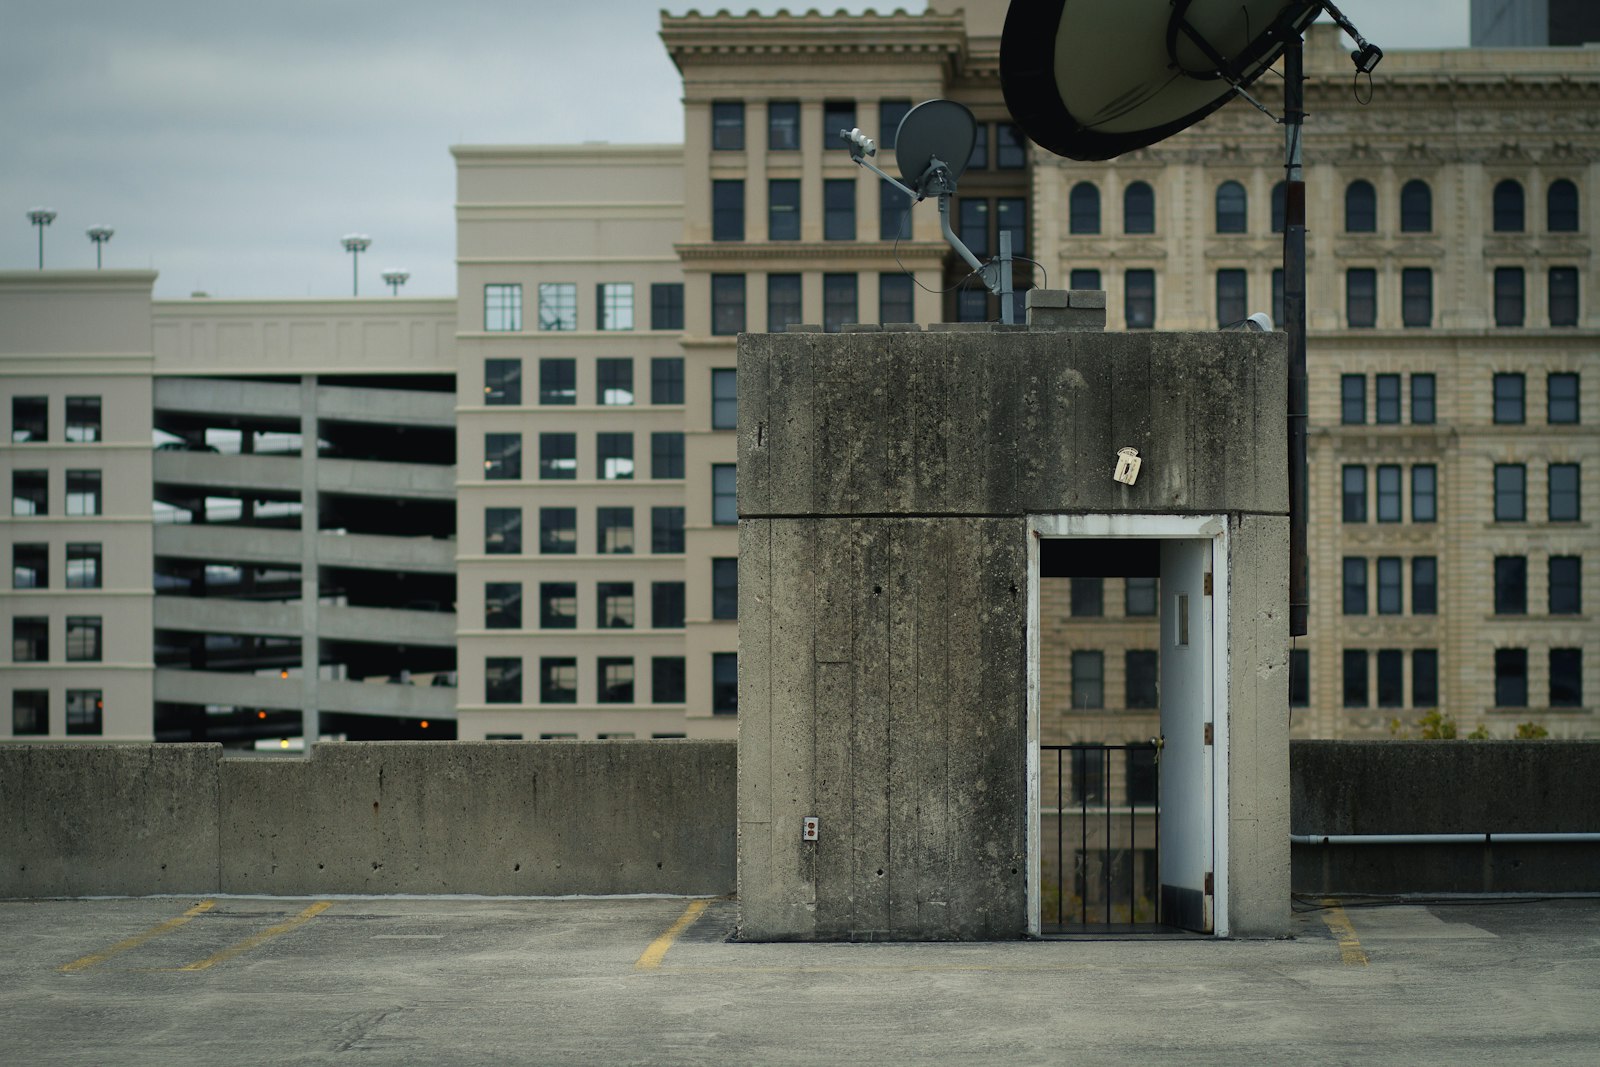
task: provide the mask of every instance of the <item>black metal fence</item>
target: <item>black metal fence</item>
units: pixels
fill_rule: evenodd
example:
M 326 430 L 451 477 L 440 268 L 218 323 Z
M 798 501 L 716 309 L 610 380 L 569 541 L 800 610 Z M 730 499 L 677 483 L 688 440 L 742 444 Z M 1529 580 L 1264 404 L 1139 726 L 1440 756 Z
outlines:
M 1152 741 L 1115 745 L 1097 744 L 1041 745 L 1040 787 L 1042 888 L 1041 915 L 1044 932 L 1053 933 L 1160 924 L 1159 901 L 1159 742 Z

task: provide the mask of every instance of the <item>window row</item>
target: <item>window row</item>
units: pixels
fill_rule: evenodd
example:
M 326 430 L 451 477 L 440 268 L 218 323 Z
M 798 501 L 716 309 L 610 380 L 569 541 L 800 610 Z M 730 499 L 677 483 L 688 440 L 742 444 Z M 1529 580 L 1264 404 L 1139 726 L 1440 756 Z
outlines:
M 578 509 L 574 507 L 542 507 L 538 509 L 539 523 L 538 553 L 546 555 L 579 555 Z M 637 551 L 633 507 L 600 507 L 595 510 L 595 553 L 605 555 L 629 555 Z M 490 507 L 485 509 L 485 553 L 491 555 L 519 555 L 523 554 L 522 509 L 518 507 Z M 658 506 L 650 508 L 650 553 L 656 555 L 681 555 L 684 551 L 684 508 L 680 506 Z
M 577 284 L 568 282 L 548 282 L 537 284 L 537 329 L 541 331 L 576 331 L 579 327 Z M 627 282 L 597 283 L 593 311 L 593 329 L 604 331 L 630 331 L 635 329 L 635 285 Z M 489 332 L 519 332 L 523 330 L 523 286 L 519 283 L 489 283 L 484 285 L 484 331 Z M 683 283 L 653 283 L 650 287 L 650 330 L 683 330 Z
M 632 480 L 635 476 L 635 435 L 630 432 L 603 432 L 595 434 L 595 464 L 592 477 L 599 480 Z M 538 479 L 543 480 L 575 480 L 579 477 L 578 456 L 578 434 L 574 432 L 539 433 Z M 486 433 L 484 437 L 484 477 L 488 480 L 519 480 L 523 477 L 522 433 Z M 682 479 L 684 475 L 684 435 L 680 432 L 650 432 L 650 478 L 655 479 Z
M 1124 655 L 1123 700 L 1119 706 L 1130 709 L 1154 709 L 1159 707 L 1159 674 L 1158 653 L 1154 650 L 1125 650 Z M 1076 650 L 1071 653 L 1071 706 L 1075 711 L 1106 708 L 1106 677 L 1104 652 L 1097 650 Z
M 49 472 L 45 470 L 13 470 L 12 475 L 12 515 L 22 517 L 42 517 L 50 514 Z M 65 475 L 65 516 L 96 516 L 102 514 L 102 478 L 100 470 L 66 470 Z
M 742 274 L 712 274 L 711 279 L 711 331 L 713 335 L 732 336 L 746 331 L 748 319 L 747 278 Z M 797 273 L 776 273 L 766 275 L 766 328 L 768 332 L 782 332 L 786 327 L 803 321 L 804 275 Z M 858 275 L 854 273 L 828 273 L 822 275 L 822 325 L 827 332 L 838 332 L 846 324 L 860 322 L 860 299 Z M 878 275 L 879 321 L 887 323 L 914 323 L 914 278 L 906 273 L 884 273 Z
M 65 691 L 66 708 L 65 731 L 67 735 L 97 736 L 103 734 L 103 690 L 69 689 Z M 12 704 L 12 735 L 16 737 L 49 735 L 49 691 L 42 689 L 14 689 Z
M 51 661 L 50 620 L 47 616 L 15 616 L 12 621 L 12 662 L 17 663 L 45 663 Z M 103 655 L 102 631 L 103 625 L 101 616 L 67 616 L 65 620 L 65 660 L 69 662 L 100 662 Z
M 1547 465 L 1547 520 L 1551 522 L 1575 522 L 1581 520 L 1581 468 L 1577 463 L 1553 463 Z M 1494 469 L 1493 489 L 1494 495 L 1493 513 L 1495 522 L 1527 522 L 1528 477 L 1526 464 L 1495 464 Z
M 1438 468 L 1430 463 L 1410 466 L 1410 521 L 1416 523 L 1431 523 L 1438 521 Z M 1377 465 L 1373 479 L 1375 490 L 1375 518 L 1379 523 L 1398 523 L 1403 521 L 1403 496 L 1402 481 L 1404 468 L 1399 465 Z M 1369 468 L 1363 465 L 1343 465 L 1341 473 L 1341 520 L 1346 523 L 1364 523 L 1369 521 Z
M 50 544 L 41 542 L 18 542 L 13 544 L 13 589 L 47 589 L 51 587 Z M 103 587 L 102 544 L 94 542 L 68 542 L 65 547 L 65 589 L 98 589 Z
M 1582 613 L 1582 557 L 1573 555 L 1552 555 L 1547 558 L 1546 577 L 1546 606 L 1549 615 L 1578 615 Z M 1494 599 L 1494 613 L 1498 615 L 1527 615 L 1529 608 L 1529 561 L 1526 555 L 1496 556 L 1493 561 Z
M 594 359 L 594 404 L 601 406 L 631 406 L 637 402 L 634 377 L 635 360 L 626 357 L 610 358 Z M 538 359 L 538 404 L 550 406 L 574 406 L 578 404 L 578 360 L 568 357 L 548 357 Z M 522 374 L 523 360 L 519 358 L 489 358 L 484 363 L 484 404 L 490 406 L 517 406 L 523 404 Z M 684 400 L 683 361 L 682 357 L 656 357 L 650 359 L 649 403 L 653 405 L 683 404 Z
M 1435 424 L 1437 415 L 1437 389 L 1435 375 L 1429 374 L 1409 374 L 1409 422 L 1415 425 Z M 1378 424 L 1400 424 L 1402 408 L 1401 375 L 1380 373 L 1374 376 L 1374 390 L 1373 421 Z M 1367 376 L 1363 374 L 1344 374 L 1340 380 L 1340 422 L 1347 425 L 1365 425 L 1368 415 Z
M 1580 378 L 1576 372 L 1549 373 L 1546 378 L 1546 422 L 1551 425 L 1576 424 L 1580 421 Z M 1521 373 L 1496 373 L 1493 377 L 1493 421 L 1498 424 L 1522 424 L 1526 422 L 1526 376 Z
M 12 418 L 11 443 L 45 443 L 49 441 L 49 398 L 45 396 L 13 396 L 12 401 Z M 65 401 L 64 441 L 71 443 L 94 443 L 102 440 L 102 405 L 100 396 L 66 396 Z
M 854 241 L 859 237 L 858 224 L 857 182 L 854 178 L 824 178 L 819 203 L 822 239 L 826 241 Z M 801 241 L 803 233 L 802 185 L 799 178 L 772 178 L 766 182 L 767 203 L 764 239 L 770 242 Z M 744 242 L 750 237 L 747 225 L 746 182 L 742 179 L 716 179 L 711 182 L 712 241 L 719 242 Z M 909 200 L 885 182 L 879 186 L 877 238 L 884 241 L 909 239 Z M 1024 198 L 1003 198 L 995 202 L 1000 227 L 1012 231 L 1014 251 L 1022 252 L 1026 236 L 1026 207 Z M 964 200 L 959 215 L 966 232 L 988 247 L 989 200 Z
M 1375 701 L 1378 708 L 1399 708 L 1407 706 L 1406 652 L 1389 648 L 1372 652 L 1362 649 L 1345 649 L 1342 654 L 1342 705 L 1347 708 L 1369 708 Z M 1494 707 L 1517 708 L 1529 706 L 1529 651 L 1524 648 L 1509 648 L 1494 650 Z M 1582 649 L 1573 648 L 1550 648 L 1548 652 L 1547 692 L 1549 708 L 1582 707 Z M 1410 651 L 1410 707 L 1420 709 L 1439 706 L 1439 657 L 1436 649 L 1419 649 Z M 1291 705 L 1307 706 L 1309 693 L 1305 654 L 1298 651 L 1299 673 L 1291 665 Z
M 1346 556 L 1342 562 L 1342 614 L 1347 615 L 1366 615 L 1372 606 L 1380 616 L 1404 614 L 1405 562 L 1401 557 L 1379 557 L 1373 562 L 1364 557 Z M 1410 610 L 1412 615 L 1434 615 L 1438 613 L 1439 578 L 1437 557 L 1418 556 L 1410 558 Z
M 747 148 L 746 125 L 747 102 L 741 100 L 719 100 L 711 104 L 711 142 L 713 151 L 743 151 Z M 800 151 L 801 103 L 797 100 L 772 100 L 765 103 L 766 129 L 766 150 L 776 152 Z M 828 150 L 844 147 L 838 131 L 858 128 L 857 103 L 852 100 L 828 100 L 823 103 L 822 148 Z M 886 99 L 878 102 L 876 114 L 878 132 L 873 136 L 882 149 L 893 149 L 899 125 L 913 104 L 909 99 Z
M 1071 578 L 1070 583 L 1070 609 L 1072 617 L 1100 617 L 1105 615 L 1105 580 L 1101 578 Z M 1154 617 L 1157 612 L 1157 579 L 1152 577 L 1129 577 L 1123 580 L 1123 615 L 1132 617 L 1143 616 Z
M 681 656 L 661 656 L 648 659 L 648 698 L 644 693 L 637 671 L 645 666 L 633 657 L 597 657 L 594 662 L 595 702 L 601 704 L 631 704 L 639 701 L 656 704 L 684 704 L 686 697 L 685 659 Z M 537 703 L 543 705 L 569 705 L 578 703 L 579 672 L 578 657 L 539 657 Z M 489 704 L 524 704 L 523 657 L 487 657 L 485 661 L 485 702 Z M 737 713 L 737 660 L 735 652 L 712 653 L 712 713 L 731 715 Z
M 603 581 L 595 583 L 593 598 L 594 615 L 589 620 L 591 629 L 683 629 L 685 616 L 684 582 L 679 581 L 641 583 L 640 595 L 648 594 L 648 619 L 643 615 L 644 605 L 637 601 L 634 582 Z M 485 584 L 485 628 L 497 630 L 576 630 L 581 627 L 578 583 L 571 581 L 538 582 L 538 611 L 536 619 L 523 611 L 523 582 L 490 582 Z
M 1379 323 L 1379 281 L 1377 268 L 1353 267 L 1345 272 L 1345 318 L 1349 328 L 1375 328 Z M 1400 273 L 1400 323 L 1405 328 L 1429 328 L 1434 320 L 1433 271 L 1424 267 L 1404 267 Z M 1523 267 L 1496 267 L 1493 272 L 1493 315 L 1496 327 L 1522 327 L 1526 321 L 1526 279 Z M 1547 320 L 1550 327 L 1576 327 L 1579 323 L 1579 273 L 1575 266 L 1549 267 L 1547 274 Z M 1274 273 L 1274 303 L 1281 310 L 1281 284 Z

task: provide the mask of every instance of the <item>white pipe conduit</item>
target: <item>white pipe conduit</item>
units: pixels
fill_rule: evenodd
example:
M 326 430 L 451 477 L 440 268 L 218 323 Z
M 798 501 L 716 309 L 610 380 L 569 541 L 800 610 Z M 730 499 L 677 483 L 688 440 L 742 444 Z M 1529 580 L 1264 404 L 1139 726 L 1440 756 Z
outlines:
M 1427 834 L 1378 834 L 1290 835 L 1291 843 L 1311 845 L 1359 845 L 1536 843 L 1600 843 L 1600 833 L 1580 832 L 1558 833 L 1449 833 Z

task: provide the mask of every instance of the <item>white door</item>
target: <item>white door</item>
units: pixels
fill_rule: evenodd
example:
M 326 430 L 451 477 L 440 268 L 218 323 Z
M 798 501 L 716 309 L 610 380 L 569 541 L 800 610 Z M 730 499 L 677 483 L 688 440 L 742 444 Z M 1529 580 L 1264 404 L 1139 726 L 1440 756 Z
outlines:
M 1161 922 L 1208 933 L 1213 927 L 1210 875 L 1213 870 L 1212 779 L 1212 746 L 1208 743 L 1212 721 L 1211 643 L 1213 598 L 1206 594 L 1206 582 L 1211 570 L 1211 541 L 1207 539 L 1162 540 L 1160 564 L 1160 705 L 1163 742 L 1159 761 Z

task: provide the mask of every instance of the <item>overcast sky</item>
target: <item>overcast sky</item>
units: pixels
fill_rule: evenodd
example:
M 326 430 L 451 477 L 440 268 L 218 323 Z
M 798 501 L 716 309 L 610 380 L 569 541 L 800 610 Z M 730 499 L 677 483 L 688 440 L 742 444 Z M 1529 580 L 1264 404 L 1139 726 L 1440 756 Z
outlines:
M 410 269 L 407 296 L 454 293 L 453 174 L 449 145 L 465 143 L 675 142 L 681 140 L 680 85 L 656 33 L 662 0 L 386 0 L 6 0 L 0 7 L 0 269 L 31 269 L 37 262 L 36 232 L 25 217 L 30 206 L 49 206 L 60 214 L 45 236 L 46 267 L 85 268 L 95 264 L 86 228 L 104 223 L 117 231 L 105 249 L 106 267 L 157 268 L 157 296 L 293 297 L 349 295 L 351 264 L 338 239 L 348 231 L 366 232 L 373 242 L 361 265 L 362 294 L 385 292 L 378 273 L 389 266 Z M 1469 0 L 1341 0 L 1341 7 L 1371 40 L 1386 48 L 1466 46 Z M 783 3 L 734 4 L 771 13 Z

